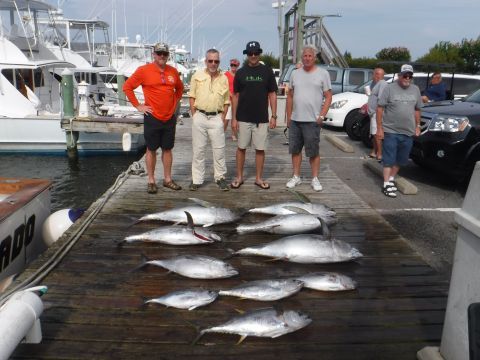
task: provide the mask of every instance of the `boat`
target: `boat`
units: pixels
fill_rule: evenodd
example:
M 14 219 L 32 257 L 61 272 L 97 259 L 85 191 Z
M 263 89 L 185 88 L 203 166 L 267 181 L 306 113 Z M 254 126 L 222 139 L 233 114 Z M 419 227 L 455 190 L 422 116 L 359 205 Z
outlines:
M 42 229 L 43 224 L 51 212 L 51 197 L 50 190 L 52 182 L 48 180 L 38 179 L 25 179 L 0 177 L 0 290 L 7 285 L 13 276 L 23 271 L 26 265 L 33 260 L 46 249 L 47 245 L 43 242 Z
M 48 17 L 53 7 L 40 1 L 0 0 L 0 10 L 8 12 L 10 20 L 9 25 L 3 22 L 0 28 L 0 101 L 0 153 L 12 153 L 67 154 L 67 141 L 65 131 L 61 130 L 60 122 L 62 117 L 61 74 L 66 67 L 72 69 L 76 79 L 92 81 L 104 68 L 94 67 L 86 61 L 80 62 L 81 56 L 68 49 L 59 48 L 58 44 L 45 42 L 37 26 L 39 15 L 43 13 Z M 77 144 L 78 155 L 119 153 L 123 151 L 122 134 L 116 133 L 88 133 L 80 132 Z M 132 135 L 131 151 L 144 150 L 144 139 L 142 135 Z M 68 61 L 77 62 L 77 66 Z M 20 32 L 18 23 L 22 24 Z

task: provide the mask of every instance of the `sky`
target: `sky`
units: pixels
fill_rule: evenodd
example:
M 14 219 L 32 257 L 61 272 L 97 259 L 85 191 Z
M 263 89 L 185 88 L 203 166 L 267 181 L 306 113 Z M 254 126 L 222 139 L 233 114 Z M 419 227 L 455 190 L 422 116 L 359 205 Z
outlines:
M 223 65 L 232 57 L 243 59 L 242 52 L 249 41 L 254 40 L 259 41 L 264 52 L 279 56 L 278 10 L 271 7 L 273 0 L 49 0 L 47 2 L 56 6 L 61 5 L 65 17 L 78 18 L 97 18 L 107 21 L 111 26 L 110 35 L 127 36 L 132 42 L 138 33 L 148 42 L 164 41 L 170 44 L 184 45 L 186 49 L 191 49 L 194 58 L 202 56 L 206 50 L 213 47 L 220 50 Z M 323 22 L 341 52 L 350 52 L 353 57 L 374 57 L 377 52 L 386 47 L 402 46 L 408 48 L 414 60 L 428 52 L 430 48 L 440 41 L 460 42 L 464 39 L 477 39 L 480 35 L 478 16 L 480 12 L 480 0 L 426 0 L 422 1 L 416 0 L 391 1 L 385 0 L 337 0 L 333 1 L 315 0 L 306 0 L 306 15 L 323 15 L 340 14 L 342 17 L 324 17 Z M 290 9 L 296 0 L 287 0 L 284 9 Z M 116 12 L 116 27 L 112 20 Z

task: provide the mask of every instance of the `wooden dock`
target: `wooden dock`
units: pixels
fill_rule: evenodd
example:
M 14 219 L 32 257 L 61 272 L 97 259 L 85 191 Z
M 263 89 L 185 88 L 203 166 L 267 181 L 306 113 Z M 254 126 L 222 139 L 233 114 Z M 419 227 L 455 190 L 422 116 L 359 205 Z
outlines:
M 88 210 L 83 219 L 91 218 L 91 223 L 76 223 L 69 233 L 72 238 L 80 228 L 84 230 L 71 250 L 39 284 L 47 285 L 49 290 L 43 297 L 46 307 L 41 318 L 43 337 L 42 344 L 20 344 L 12 358 L 59 359 L 191 359 L 409 359 L 414 359 L 417 351 L 428 345 L 439 345 L 447 300 L 448 280 L 429 266 L 380 215 L 364 202 L 322 162 L 320 179 L 325 189 L 315 194 L 307 181 L 298 189 L 314 201 L 324 203 L 337 211 L 338 222 L 332 229 L 334 236 L 356 246 L 365 256 L 354 262 L 338 264 L 310 265 L 268 261 L 254 257 L 235 257 L 228 260 L 240 272 L 239 276 L 220 280 L 200 280 L 188 279 L 155 267 L 129 272 L 141 263 L 141 253 L 152 259 L 165 258 L 180 254 L 202 254 L 223 258 L 229 254 L 229 250 L 274 240 L 281 236 L 258 234 L 239 235 L 234 232 L 234 223 L 213 227 L 224 238 L 224 242 L 212 245 L 184 247 L 135 243 L 118 247 L 116 243 L 128 235 L 145 231 L 159 225 L 152 222 L 131 225 L 142 215 L 190 203 L 188 197 L 195 197 L 230 208 L 249 208 L 292 199 L 292 194 L 285 189 L 285 182 L 291 174 L 291 164 L 282 128 L 272 132 L 265 168 L 265 177 L 271 184 L 271 190 L 262 190 L 254 185 L 253 149 L 247 150 L 246 181 L 240 189 L 222 193 L 213 182 L 209 157 L 206 185 L 196 192 L 189 191 L 191 155 L 191 141 L 189 119 L 184 119 L 185 125 L 177 127 L 177 140 L 174 155 L 174 179 L 185 188 L 178 193 L 161 187 L 157 195 L 146 194 L 146 177 L 128 174 L 114 192 L 109 191 Z M 222 297 L 207 306 L 191 311 L 155 306 L 142 307 L 143 298 L 158 297 L 171 291 L 191 287 L 214 289 L 228 288 L 247 280 L 293 276 L 313 271 L 337 271 L 350 276 L 358 282 L 358 290 L 344 292 L 321 292 L 305 289 L 292 297 L 272 303 L 266 303 Z M 236 309 L 247 310 L 274 305 L 289 309 L 303 310 L 314 322 L 302 330 L 275 339 L 249 337 L 241 345 L 234 345 L 239 337 L 223 334 L 206 334 L 197 345 L 190 345 L 199 329 L 219 324 L 236 315 Z M 57 250 L 69 242 L 69 236 L 65 236 L 34 264 L 16 283 L 30 276 Z M 234 177 L 235 143 L 229 140 L 227 151 L 229 176 Z M 252 222 L 266 217 L 247 215 L 240 222 Z M 308 163 L 304 160 L 303 174 L 308 174 Z M 160 163 L 158 180 L 161 184 L 161 167 Z M 321 146 L 333 146 L 323 140 Z

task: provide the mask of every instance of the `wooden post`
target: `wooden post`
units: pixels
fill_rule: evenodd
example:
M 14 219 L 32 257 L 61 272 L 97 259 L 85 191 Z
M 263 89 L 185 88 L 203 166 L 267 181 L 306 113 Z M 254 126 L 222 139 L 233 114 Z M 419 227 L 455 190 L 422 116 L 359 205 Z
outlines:
M 65 69 L 62 73 L 62 88 L 63 110 L 63 118 L 69 120 L 74 119 L 74 94 L 73 77 L 73 73 L 69 69 Z M 66 139 L 67 153 L 69 157 L 75 158 L 78 156 L 77 147 L 77 143 L 79 135 L 78 133 L 71 130 L 66 130 Z
M 126 100 L 126 96 L 124 92 L 123 91 L 123 86 L 125 82 L 125 78 L 124 74 L 117 73 L 117 91 L 118 95 L 119 105 L 124 106 L 128 105 L 127 104 Z

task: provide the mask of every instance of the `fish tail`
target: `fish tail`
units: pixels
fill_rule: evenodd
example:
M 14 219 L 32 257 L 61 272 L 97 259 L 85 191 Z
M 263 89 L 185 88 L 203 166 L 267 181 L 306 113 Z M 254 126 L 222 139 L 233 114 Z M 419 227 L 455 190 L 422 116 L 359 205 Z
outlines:
M 206 333 L 208 329 L 203 329 L 205 330 L 200 331 L 195 339 L 192 341 L 191 345 L 196 345 L 196 344 L 205 333 Z
M 142 259 L 142 263 L 133 269 L 129 271 L 131 272 L 134 272 L 142 268 L 147 265 L 149 260 L 148 259 L 143 253 L 141 255 Z

